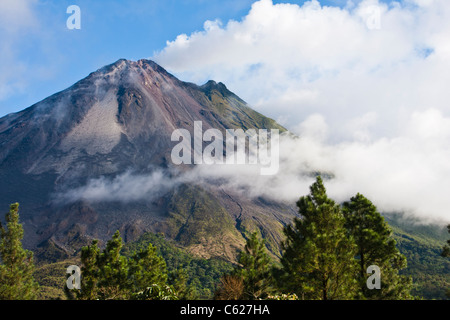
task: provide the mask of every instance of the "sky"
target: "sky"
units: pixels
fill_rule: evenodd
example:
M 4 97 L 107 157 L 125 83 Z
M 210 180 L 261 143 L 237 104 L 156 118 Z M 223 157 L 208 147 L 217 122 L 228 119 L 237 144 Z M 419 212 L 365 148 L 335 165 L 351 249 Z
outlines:
M 135 0 L 122 1 L 116 0 L 80 0 L 0 0 L 0 116 L 21 110 L 41 100 L 54 93 L 64 89 L 96 70 L 121 58 L 133 60 L 152 57 L 154 53 L 165 48 L 166 41 L 175 39 L 178 34 L 194 32 L 203 28 L 203 23 L 209 19 L 221 19 L 225 21 L 243 16 L 250 9 L 251 1 L 243 0 L 220 1 L 216 0 L 151 0 L 147 1 Z M 71 15 L 66 12 L 69 5 L 78 5 L 81 11 L 81 29 L 67 29 L 66 22 Z
M 205 21 L 221 20 L 225 25 L 230 19 L 240 21 L 248 14 L 254 0 L 150 0 L 146 1 L 136 0 L 68 0 L 0 0 L 0 116 L 19 111 L 41 100 L 54 93 L 64 89 L 101 67 L 122 58 L 133 60 L 144 58 L 154 58 L 156 53 L 164 49 L 168 40 L 173 42 L 179 34 L 189 34 L 203 30 Z M 81 10 L 81 29 L 68 30 L 66 22 L 71 15 L 66 12 L 69 5 L 78 5 Z M 321 1 L 323 5 L 345 6 L 347 1 Z M 306 1 L 293 1 L 292 3 L 301 5 Z M 274 1 L 275 4 L 283 1 Z
M 254 195 L 276 196 L 291 201 L 307 191 L 311 181 L 302 174 L 311 169 L 335 173 L 335 178 L 328 183 L 330 194 L 342 202 L 359 191 L 367 196 L 382 210 L 388 212 L 404 212 L 424 220 L 450 220 L 450 128 L 450 4 L 448 0 L 405 0 L 299 1 L 243 0 L 87 1 L 1 0 L 0 8 L 0 116 L 21 110 L 71 85 L 96 70 L 121 58 L 135 60 L 146 58 L 154 60 L 182 80 L 202 84 L 211 79 L 222 82 L 259 112 L 276 120 L 303 139 L 283 142 L 286 152 L 282 157 L 279 176 L 253 179 L 241 173 L 216 170 L 214 174 L 229 178 L 229 184 L 235 188 L 248 188 L 251 181 Z M 81 10 L 81 29 L 67 29 L 66 22 L 70 15 L 65 10 L 71 5 L 78 5 Z M 196 174 L 206 177 L 212 173 L 199 168 Z M 114 183 L 132 181 L 126 176 Z

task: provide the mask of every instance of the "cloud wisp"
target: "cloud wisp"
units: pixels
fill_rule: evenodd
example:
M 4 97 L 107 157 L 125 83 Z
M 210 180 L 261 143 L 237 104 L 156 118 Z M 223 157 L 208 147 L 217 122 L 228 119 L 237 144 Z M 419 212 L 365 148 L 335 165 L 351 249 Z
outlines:
M 407 124 L 403 135 L 390 139 L 380 139 L 369 143 L 355 142 L 344 142 L 332 145 L 325 143 L 324 135 L 316 133 L 316 128 L 307 122 L 318 123 L 320 116 L 316 115 L 306 119 L 301 127 L 305 130 L 300 138 L 285 134 L 280 137 L 280 149 L 279 170 L 277 174 L 265 176 L 260 174 L 261 165 L 251 164 L 194 165 L 192 170 L 184 171 L 157 169 L 148 175 L 136 174 L 128 171 L 112 179 L 103 178 L 91 180 L 87 185 L 58 195 L 59 201 L 70 202 L 82 199 L 93 202 L 100 201 L 123 201 L 152 200 L 184 183 L 195 184 L 208 188 L 216 187 L 243 194 L 250 198 L 262 197 L 293 204 L 299 197 L 307 194 L 315 173 L 321 173 L 332 178 L 326 180 L 326 185 L 329 195 L 337 201 L 342 202 L 359 192 L 371 199 L 382 212 L 392 212 L 405 213 L 424 222 L 450 222 L 447 209 L 450 204 L 450 200 L 447 194 L 450 189 L 450 180 L 442 177 L 450 177 L 450 150 L 445 147 L 450 136 L 450 118 L 443 119 L 438 110 L 430 110 L 423 113 L 413 114 Z M 327 124 L 322 120 L 323 131 L 327 131 Z M 432 131 L 427 127 L 433 125 Z

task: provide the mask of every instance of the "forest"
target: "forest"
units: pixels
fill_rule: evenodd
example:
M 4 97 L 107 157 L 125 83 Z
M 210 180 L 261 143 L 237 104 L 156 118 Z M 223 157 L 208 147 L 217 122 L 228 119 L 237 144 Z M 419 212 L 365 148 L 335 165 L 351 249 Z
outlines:
M 288 300 L 390 300 L 449 299 L 450 249 L 450 240 L 442 244 L 427 237 L 427 229 L 414 235 L 398 227 L 399 221 L 392 220 L 392 227 L 370 200 L 358 193 L 348 201 L 340 204 L 328 197 L 322 177 L 318 176 L 310 188 L 310 193 L 299 198 L 297 204 L 299 216 L 283 228 L 284 240 L 281 244 L 281 257 L 275 260 L 270 254 L 258 230 L 248 234 L 244 249 L 239 254 L 235 264 L 218 258 L 204 259 L 190 254 L 162 234 L 145 233 L 136 241 L 125 244 L 118 230 L 102 248 L 97 240 L 82 248 L 77 256 L 48 263 L 34 261 L 33 252 L 22 247 L 24 232 L 19 220 L 19 203 L 12 204 L 6 216 L 6 226 L 0 225 L 0 300 L 44 300 L 61 299 L 84 300 Z M 80 289 L 68 285 L 73 276 L 65 271 L 69 265 L 81 266 Z M 373 269 L 380 270 L 379 274 L 371 274 Z M 378 280 L 379 286 L 373 286 Z

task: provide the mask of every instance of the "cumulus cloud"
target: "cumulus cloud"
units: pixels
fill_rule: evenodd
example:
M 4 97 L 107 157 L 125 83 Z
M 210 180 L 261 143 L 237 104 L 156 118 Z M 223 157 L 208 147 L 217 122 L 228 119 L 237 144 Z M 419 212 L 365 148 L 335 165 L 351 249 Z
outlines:
M 318 1 L 308 1 L 301 6 L 294 4 L 274 4 L 269 0 L 262 0 L 254 3 L 249 13 L 240 21 L 230 21 L 225 24 L 218 21 L 206 21 L 204 30 L 188 35 L 180 35 L 154 56 L 155 60 L 183 79 L 200 83 L 211 78 L 224 83 L 258 110 L 282 122 L 289 127 L 295 126 L 312 113 L 320 113 L 326 118 L 333 132 L 333 139 L 354 139 L 354 133 L 351 123 L 370 112 L 377 123 L 372 129 L 377 135 L 395 135 L 401 126 L 405 112 L 422 111 L 431 107 L 447 110 L 450 91 L 446 90 L 446 83 L 450 81 L 448 52 L 450 48 L 447 40 L 450 33 L 450 7 L 445 0 L 393 2 L 389 4 L 368 0 L 344 8 L 321 6 Z M 371 28 L 371 15 L 379 15 L 379 28 Z
M 199 174 L 229 177 L 228 184 L 236 188 L 251 188 L 250 194 L 259 194 L 292 200 L 307 192 L 312 178 L 304 173 L 314 170 L 333 173 L 335 178 L 327 182 L 330 193 L 339 200 L 345 200 L 357 192 L 367 195 L 384 211 L 403 211 L 422 218 L 450 220 L 448 191 L 450 187 L 450 140 L 449 111 L 450 91 L 446 88 L 450 80 L 450 7 L 447 0 L 406 0 L 399 2 L 381 2 L 377 0 L 349 1 L 345 7 L 326 7 L 314 0 L 301 4 L 273 4 L 271 0 L 261 0 L 254 3 L 247 15 L 239 21 L 206 21 L 203 30 L 188 35 L 181 34 L 152 58 L 182 79 L 199 83 L 211 79 L 221 81 L 259 111 L 279 121 L 290 130 L 300 135 L 301 139 L 284 141 L 288 152 L 281 155 L 279 175 L 271 177 L 249 177 L 245 170 L 234 175 L 232 170 L 197 169 Z

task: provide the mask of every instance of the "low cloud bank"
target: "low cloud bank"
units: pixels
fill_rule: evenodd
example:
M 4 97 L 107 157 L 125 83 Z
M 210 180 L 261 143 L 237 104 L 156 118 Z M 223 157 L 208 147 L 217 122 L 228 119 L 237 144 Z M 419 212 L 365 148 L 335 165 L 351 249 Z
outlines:
M 300 127 L 299 137 L 280 136 L 280 149 L 279 170 L 277 174 L 268 176 L 260 175 L 260 165 L 197 165 L 187 172 L 180 173 L 175 170 L 165 170 L 157 169 L 149 175 L 139 175 L 128 171 L 112 179 L 101 178 L 92 180 L 85 186 L 71 190 L 59 196 L 62 201 L 74 201 L 82 199 L 90 201 L 123 201 L 150 200 L 160 196 L 183 183 L 199 184 L 209 188 L 213 186 L 244 194 L 249 197 L 263 197 L 275 200 L 293 203 L 301 196 L 309 193 L 309 187 L 314 180 L 313 173 L 320 172 L 331 178 L 326 180 L 326 185 L 329 195 L 339 202 L 345 201 L 358 192 L 371 199 L 381 212 L 402 212 L 426 222 L 450 222 L 450 217 L 447 209 L 450 205 L 448 193 L 450 189 L 450 170 L 450 150 L 445 147 L 450 135 L 450 118 L 443 117 L 439 111 L 431 109 L 421 113 L 415 113 L 409 119 L 402 134 L 394 138 L 382 138 L 369 143 L 355 142 L 347 142 L 332 144 L 326 142 L 328 129 L 327 124 L 319 115 L 312 116 L 304 121 Z

